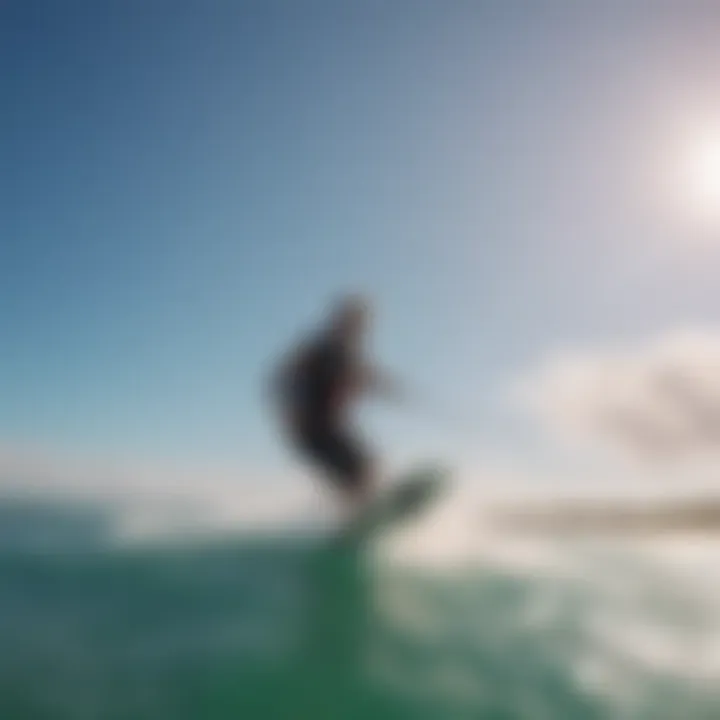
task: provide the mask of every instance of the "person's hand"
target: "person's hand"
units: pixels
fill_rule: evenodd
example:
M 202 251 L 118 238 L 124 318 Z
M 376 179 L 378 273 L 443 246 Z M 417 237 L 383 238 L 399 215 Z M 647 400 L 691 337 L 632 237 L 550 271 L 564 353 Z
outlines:
M 407 398 L 407 394 L 406 390 L 396 378 L 386 373 L 375 370 L 371 376 L 371 386 L 374 392 L 380 395 L 387 400 L 398 403 L 404 402 Z

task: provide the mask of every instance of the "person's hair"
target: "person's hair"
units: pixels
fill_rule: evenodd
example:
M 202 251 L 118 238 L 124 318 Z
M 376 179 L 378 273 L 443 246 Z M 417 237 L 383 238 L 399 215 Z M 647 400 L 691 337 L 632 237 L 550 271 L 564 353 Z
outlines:
M 353 314 L 357 312 L 365 312 L 369 309 L 369 304 L 366 297 L 358 293 L 356 293 L 343 295 L 337 299 L 335 305 L 335 315 L 343 315 Z
M 365 316 L 370 308 L 368 300 L 362 295 L 358 293 L 348 293 L 336 299 L 331 308 L 330 323 L 335 327 L 341 327 L 350 319 L 358 315 Z

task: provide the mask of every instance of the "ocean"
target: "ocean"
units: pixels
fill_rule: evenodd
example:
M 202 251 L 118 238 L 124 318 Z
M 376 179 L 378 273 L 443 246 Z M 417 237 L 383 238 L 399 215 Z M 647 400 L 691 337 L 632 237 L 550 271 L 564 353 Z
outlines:
M 359 549 L 330 543 L 326 534 L 281 526 L 190 531 L 186 523 L 178 532 L 127 533 L 126 512 L 110 503 L 17 496 L 0 503 L 0 717 L 4 720 L 140 720 L 301 719 L 556 720 L 715 720 L 720 717 L 720 545 L 709 535 L 679 534 L 630 538 L 513 537 L 484 531 L 465 515 L 464 529 L 448 508 Z

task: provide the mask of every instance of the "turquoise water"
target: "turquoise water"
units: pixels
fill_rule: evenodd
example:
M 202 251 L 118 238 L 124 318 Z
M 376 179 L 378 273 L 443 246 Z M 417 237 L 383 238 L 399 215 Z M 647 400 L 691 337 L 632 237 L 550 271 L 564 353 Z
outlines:
M 711 590 L 691 582 L 708 572 L 690 564 L 695 555 L 674 552 L 682 543 L 641 553 L 630 548 L 544 548 L 561 563 L 515 562 L 502 546 L 461 564 L 408 564 L 383 553 L 383 548 L 341 549 L 308 537 L 259 534 L 130 547 L 114 544 L 105 536 L 107 517 L 95 509 L 9 503 L 0 512 L 0 719 L 44 720 L 174 718 L 399 718 L 458 719 L 633 718 L 687 720 L 720 718 L 720 613 Z M 707 541 L 695 540 L 691 546 L 713 559 Z

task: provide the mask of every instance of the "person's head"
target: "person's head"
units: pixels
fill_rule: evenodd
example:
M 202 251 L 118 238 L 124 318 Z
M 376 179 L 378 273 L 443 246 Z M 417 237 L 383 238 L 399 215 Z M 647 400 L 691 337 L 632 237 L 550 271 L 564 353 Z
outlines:
M 348 295 L 340 299 L 333 307 L 330 321 L 332 331 L 350 342 L 359 342 L 367 330 L 371 320 L 370 306 L 366 298 L 359 295 Z

